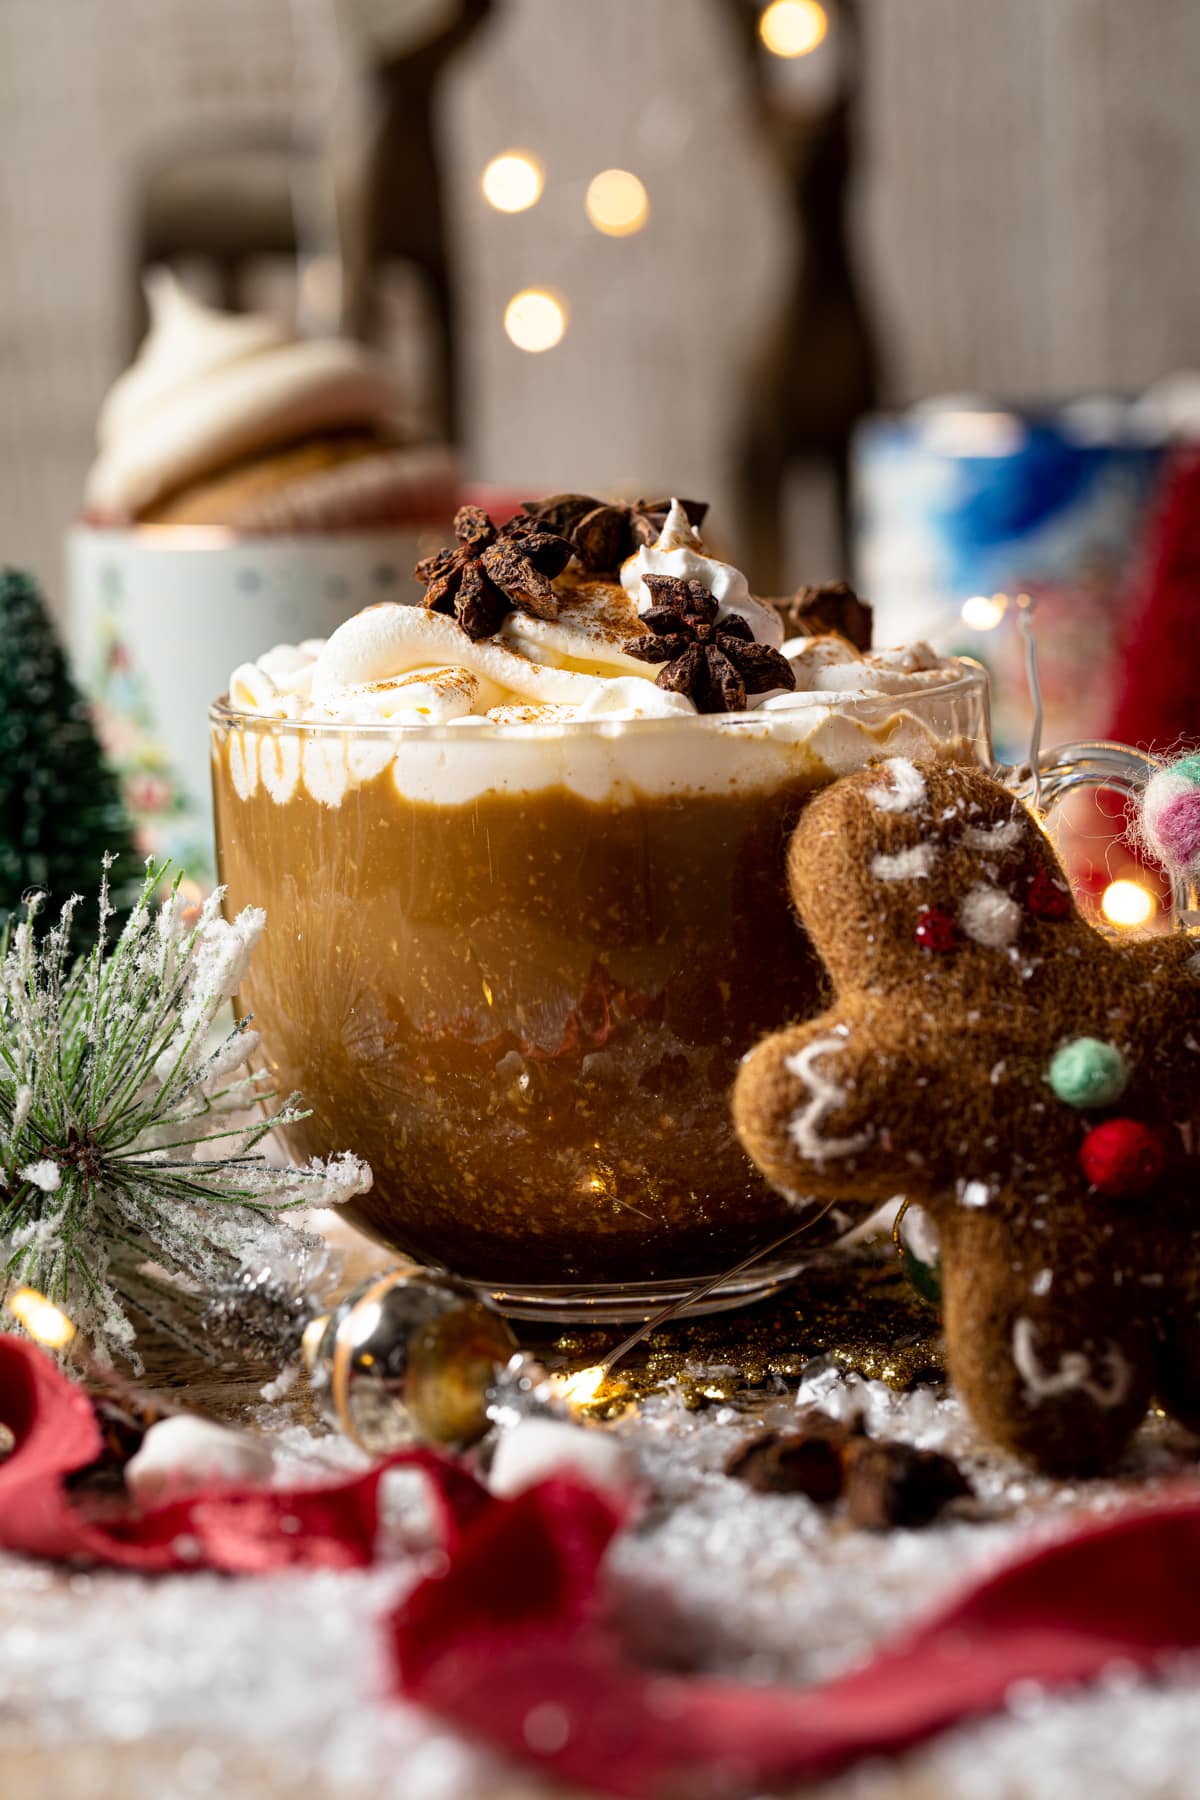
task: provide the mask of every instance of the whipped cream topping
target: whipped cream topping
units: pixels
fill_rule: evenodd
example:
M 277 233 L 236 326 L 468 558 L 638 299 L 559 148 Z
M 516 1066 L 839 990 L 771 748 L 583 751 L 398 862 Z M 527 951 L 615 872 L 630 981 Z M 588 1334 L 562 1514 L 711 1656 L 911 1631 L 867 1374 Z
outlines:
M 886 755 L 921 755 L 970 723 L 970 711 L 937 727 L 920 716 L 920 695 L 963 671 L 922 644 L 865 655 L 838 635 L 794 639 L 782 645 L 797 681 L 796 690 L 755 696 L 747 712 L 698 716 L 691 698 L 656 685 L 657 667 L 626 655 L 621 645 L 644 631 L 636 585 L 589 578 L 574 565 L 554 582 L 560 616 L 550 621 L 511 611 L 494 637 L 472 641 L 449 616 L 394 602 L 369 607 L 344 623 L 328 640 L 277 646 L 231 675 L 228 698 L 234 710 L 281 722 L 278 733 L 232 725 L 222 740 L 235 787 L 245 799 L 261 785 L 278 802 L 303 789 L 326 805 L 338 805 L 349 787 L 387 770 L 406 799 L 458 805 L 487 792 L 536 792 L 559 784 L 588 799 L 615 801 L 637 793 L 678 794 L 758 785 L 794 776 L 821 780 Z M 706 587 L 757 627 L 759 612 L 770 612 L 782 639 L 775 610 L 752 598 L 740 572 L 711 558 L 677 506 L 661 538 L 678 537 L 682 517 L 691 541 L 661 550 L 703 571 Z M 637 723 L 669 719 L 701 727 L 683 742 L 671 731 L 638 732 Z M 978 752 L 985 754 L 986 708 L 978 716 Z M 603 728 L 591 735 L 572 728 L 589 720 Z M 361 732 L 318 729 L 357 724 L 371 729 Z M 494 728 L 505 734 L 501 753 Z
M 747 619 L 757 641 L 778 649 L 784 640 L 782 620 L 774 608 L 751 595 L 746 577 L 739 569 L 712 556 L 678 500 L 674 499 L 656 544 L 642 547 L 622 565 L 621 584 L 643 614 L 653 605 L 653 598 L 643 579 L 647 575 L 663 575 L 701 583 L 719 603 L 718 620 L 732 613 Z
M 155 270 L 146 281 L 152 324 L 134 364 L 114 385 L 102 407 L 97 430 L 98 454 L 86 481 L 87 510 L 104 518 L 129 519 L 181 485 L 222 470 L 241 458 L 319 431 L 380 424 L 396 412 L 397 397 L 388 376 L 356 343 L 329 339 L 297 341 L 269 317 L 224 314 L 195 301 L 166 270 Z

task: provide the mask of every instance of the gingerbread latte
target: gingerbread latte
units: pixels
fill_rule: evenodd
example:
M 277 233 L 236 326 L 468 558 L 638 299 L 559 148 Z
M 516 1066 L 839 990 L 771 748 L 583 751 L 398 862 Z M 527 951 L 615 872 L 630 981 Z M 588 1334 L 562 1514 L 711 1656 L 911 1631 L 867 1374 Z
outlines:
M 211 716 L 219 859 L 229 907 L 264 906 L 270 925 L 241 999 L 282 1089 L 300 1088 L 313 1115 L 291 1133 L 297 1155 L 351 1145 L 373 1164 L 375 1187 L 355 1203 L 358 1222 L 388 1243 L 508 1297 L 511 1306 L 608 1316 L 637 1312 L 731 1266 L 804 1221 L 757 1176 L 734 1136 L 727 1097 L 739 1059 L 763 1033 L 818 1008 L 819 969 L 790 911 L 782 869 L 786 838 L 809 796 L 840 774 L 876 759 L 987 756 L 986 684 L 980 671 L 915 648 L 866 654 L 835 632 L 786 640 L 779 611 L 752 596 L 741 573 L 707 551 L 685 504 L 638 511 L 563 496 L 499 529 L 472 508 L 459 515 L 457 542 L 421 567 L 429 605 L 370 607 L 324 641 L 277 647 L 238 671 Z M 769 1263 L 729 1293 L 779 1272 Z

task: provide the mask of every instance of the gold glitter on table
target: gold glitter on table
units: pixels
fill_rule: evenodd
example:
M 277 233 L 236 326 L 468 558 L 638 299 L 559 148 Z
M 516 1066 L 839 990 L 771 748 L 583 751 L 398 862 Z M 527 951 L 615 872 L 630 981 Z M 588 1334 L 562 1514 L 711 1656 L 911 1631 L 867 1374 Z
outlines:
M 795 1281 L 767 1301 L 738 1311 L 674 1322 L 657 1330 L 624 1361 L 591 1399 L 576 1398 L 580 1410 L 594 1417 L 612 1416 L 631 1403 L 673 1386 L 689 1407 L 758 1400 L 768 1391 L 797 1382 L 809 1362 L 825 1357 L 842 1369 L 901 1389 L 943 1377 L 943 1349 L 937 1314 L 913 1292 L 889 1245 L 817 1255 Z M 620 1339 L 618 1329 L 576 1327 L 558 1332 L 524 1325 L 522 1339 L 556 1373 L 572 1375 L 597 1366 Z

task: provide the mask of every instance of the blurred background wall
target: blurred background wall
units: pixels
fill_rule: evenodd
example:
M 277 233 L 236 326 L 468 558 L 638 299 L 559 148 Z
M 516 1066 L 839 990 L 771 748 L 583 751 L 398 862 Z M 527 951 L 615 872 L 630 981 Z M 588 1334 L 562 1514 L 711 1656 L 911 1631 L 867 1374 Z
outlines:
M 674 487 L 710 497 L 736 542 L 734 459 L 745 418 L 747 374 L 796 253 L 786 187 L 761 138 L 764 87 L 754 90 L 732 8 L 710 0 L 501 0 L 450 66 L 438 106 L 462 343 L 462 439 L 471 474 L 521 487 Z M 1200 238 L 1193 218 L 1200 163 L 1194 72 L 1200 67 L 1200 7 L 1190 0 L 861 0 L 860 135 L 852 229 L 862 293 L 878 348 L 882 397 L 895 403 L 942 390 L 983 390 L 1026 402 L 1096 388 L 1129 390 L 1200 358 Z M 335 27 L 302 0 L 0 0 L 0 559 L 34 566 L 57 596 L 60 530 L 77 510 L 99 398 L 129 357 L 136 306 L 135 239 L 150 179 L 185 141 L 288 129 L 297 116 L 332 120 L 340 152 L 352 163 L 368 117 L 367 68 L 380 47 L 435 28 L 440 0 L 344 0 Z M 650 198 L 645 230 L 607 238 L 588 226 L 582 200 L 591 175 L 614 164 L 637 172 Z M 515 349 L 502 327 L 508 297 L 530 284 L 558 291 L 569 309 L 566 337 L 550 354 Z M 535 152 L 546 172 L 541 204 L 513 217 L 487 207 L 478 184 L 487 159 L 515 144 Z M 837 563 L 824 492 L 798 476 L 789 499 L 790 562 L 823 576 Z M 386 336 L 422 394 L 421 311 L 414 290 L 398 275 L 389 296 Z M 802 81 L 821 83 L 825 48 L 803 62 Z

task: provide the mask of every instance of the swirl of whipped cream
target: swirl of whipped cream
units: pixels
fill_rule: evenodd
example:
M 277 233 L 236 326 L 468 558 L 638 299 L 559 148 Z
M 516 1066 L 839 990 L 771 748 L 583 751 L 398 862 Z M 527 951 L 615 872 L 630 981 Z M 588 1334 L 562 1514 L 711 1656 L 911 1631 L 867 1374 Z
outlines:
M 311 680 L 311 716 L 386 717 L 364 696 L 415 675 L 446 692 L 426 712 L 425 723 L 445 723 L 468 714 L 492 713 L 505 708 L 569 708 L 577 715 L 638 717 L 695 711 L 689 699 L 658 688 L 634 659 L 625 659 L 635 674 L 607 676 L 534 659 L 498 638 L 470 640 L 451 617 L 390 601 L 366 609 L 340 625 L 315 658 Z
M 99 452 L 87 479 L 85 499 L 90 512 L 106 518 L 131 518 L 169 492 L 251 455 L 318 431 L 380 424 L 396 411 L 396 395 L 385 372 L 355 344 L 332 339 L 296 341 L 270 318 L 225 314 L 206 307 L 188 295 L 166 270 L 157 270 L 146 280 L 152 325 L 134 364 L 114 385 L 102 407 L 97 430 Z
M 811 769 L 830 773 L 929 743 L 936 733 L 906 706 L 957 668 L 921 644 L 865 655 L 838 635 L 794 639 L 784 646 L 796 687 L 753 696 L 746 712 L 698 717 L 692 698 L 656 683 L 661 666 L 631 657 L 624 646 L 649 630 L 640 617 L 641 568 L 703 580 L 727 612 L 737 612 L 778 645 L 783 633 L 776 613 L 753 599 L 740 572 L 707 555 L 679 506 L 675 505 L 658 543 L 627 563 L 622 583 L 593 578 L 573 564 L 555 580 L 556 614 L 549 620 L 511 609 L 492 638 L 471 639 L 452 616 L 392 601 L 369 607 L 341 625 L 329 639 L 277 646 L 233 672 L 228 695 L 234 710 L 280 722 L 278 732 L 232 725 L 226 753 L 237 790 L 245 797 L 260 783 L 280 803 L 301 785 L 323 804 L 338 805 L 347 785 L 367 780 L 393 763 L 393 780 L 408 797 L 463 801 L 485 791 L 527 792 L 562 782 L 586 798 L 752 784 Z M 701 727 L 696 733 L 624 733 L 623 723 L 669 718 Z M 502 726 L 513 747 L 500 756 L 485 726 Z M 453 727 L 396 738 L 376 727 Z M 597 721 L 595 734 L 570 731 L 579 721 Z
M 265 729 L 234 720 L 218 752 L 243 800 L 261 788 L 279 805 L 301 790 L 325 806 L 339 806 L 348 790 L 385 773 L 406 798 L 436 804 L 465 804 L 483 793 L 531 794 L 561 785 L 583 798 L 606 803 L 636 795 L 749 789 L 784 779 L 827 779 L 882 755 L 928 753 L 939 733 L 909 706 L 960 668 L 921 645 L 865 656 L 837 637 L 794 640 L 787 648 L 797 682 L 796 691 L 763 695 L 747 712 L 698 716 L 689 697 L 656 686 L 653 666 L 626 658 L 619 645 L 638 625 L 635 601 L 614 585 L 565 579 L 558 583 L 561 615 L 548 623 L 509 617 L 497 637 L 471 641 L 451 617 L 389 602 L 372 607 L 345 622 L 328 640 L 277 646 L 232 673 L 228 698 L 235 710 L 272 723 Z M 669 719 L 692 730 L 625 731 L 626 722 Z M 985 737 L 960 747 L 963 754 L 987 754 Z M 506 745 L 499 746 L 487 727 L 503 727 Z M 571 729 L 582 721 L 596 722 L 594 733 Z
M 700 582 L 719 603 L 718 618 L 736 613 L 748 622 L 757 641 L 778 650 L 784 639 L 782 620 L 774 608 L 752 596 L 744 573 L 712 556 L 677 499 L 673 499 L 657 543 L 642 547 L 622 565 L 621 584 L 642 614 L 655 604 L 643 576 L 656 574 Z
M 656 669 L 626 654 L 621 646 L 639 630 L 634 608 L 624 590 L 607 583 L 578 577 L 572 569 L 555 581 L 560 614 L 548 620 L 515 609 L 504 618 L 498 635 L 501 642 L 532 660 L 611 678 L 626 676 L 645 681 L 654 677 Z
M 544 621 L 513 611 L 495 637 L 472 641 L 450 616 L 393 601 L 369 607 L 342 624 L 329 639 L 275 647 L 231 674 L 228 699 L 236 710 L 292 721 L 408 725 L 493 723 L 555 725 L 579 719 L 631 720 L 696 714 L 691 698 L 656 685 L 656 666 L 629 657 L 621 647 L 639 629 L 634 600 L 618 586 L 565 576 L 559 582 L 560 616 Z M 806 713 L 865 697 L 914 696 L 945 681 L 949 663 L 923 644 L 865 655 L 836 635 L 794 639 L 783 646 L 795 677 L 795 689 L 754 696 L 746 714 L 730 715 L 729 727 L 770 714 L 773 730 L 781 713 Z

